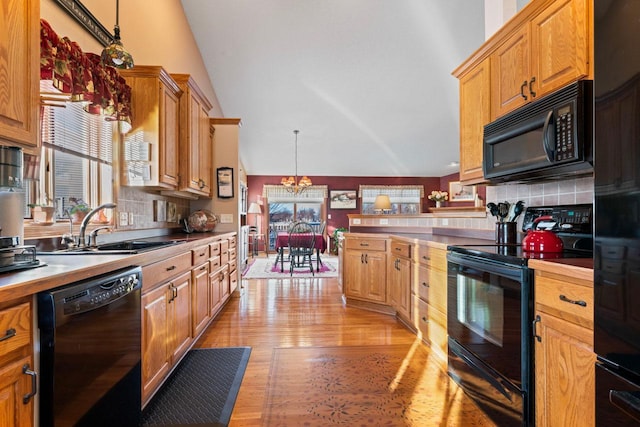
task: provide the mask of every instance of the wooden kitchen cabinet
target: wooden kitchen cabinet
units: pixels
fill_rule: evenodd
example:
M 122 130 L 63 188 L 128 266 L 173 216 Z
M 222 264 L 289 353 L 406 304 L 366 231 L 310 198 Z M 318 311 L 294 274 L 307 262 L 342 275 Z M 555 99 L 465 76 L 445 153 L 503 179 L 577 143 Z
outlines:
M 212 105 L 190 75 L 184 74 L 171 74 L 183 92 L 180 98 L 180 141 L 179 145 L 181 154 L 180 165 L 181 176 L 180 183 L 180 190 L 192 193 L 199 196 L 210 197 L 213 184 L 213 175 L 212 171 L 213 153 L 209 116 Z
M 590 74 L 590 36 L 589 5 L 587 0 L 557 0 L 551 1 L 513 32 L 491 55 L 491 81 L 492 121 L 525 104 L 550 93 L 566 85 Z
M 482 182 L 484 178 L 483 171 L 483 140 L 484 126 L 491 121 L 490 61 L 486 59 L 460 78 L 459 86 L 460 94 L 460 181 L 465 184 L 472 184 Z
M 346 237 L 344 241 L 344 262 L 344 291 L 346 297 L 375 303 L 387 303 L 387 298 L 386 294 L 387 260 L 386 252 L 387 242 L 385 238 L 361 237 Z
M 189 348 L 193 340 L 191 330 L 192 326 L 191 320 L 192 283 L 191 272 L 191 251 L 186 253 L 143 267 L 143 278 L 153 278 L 153 280 L 143 281 L 142 308 L 142 398 L 144 405 L 162 383 L 173 366 L 178 363 L 181 358 Z
M 15 301 L 0 303 L 0 330 L 3 334 L 0 343 L 0 405 L 2 412 L 2 425 L 32 426 L 34 422 L 34 413 L 33 394 L 37 391 L 32 382 L 33 377 L 29 373 L 35 374 L 33 359 L 32 323 L 33 319 L 31 298 L 25 298 Z M 24 396 L 29 396 L 25 403 Z
M 132 129 L 124 136 L 123 165 L 123 184 L 134 186 L 142 186 L 167 190 L 174 190 L 178 188 L 180 172 L 179 127 L 180 114 L 179 101 L 182 91 L 168 73 L 161 66 L 137 66 L 130 70 L 118 70 L 132 90 Z
M 211 314 L 209 305 L 210 297 L 210 287 L 209 278 L 210 272 L 209 249 L 209 245 L 204 245 L 200 247 L 192 250 L 192 263 L 194 267 L 192 270 L 192 281 L 193 285 L 192 292 L 192 311 L 193 333 L 194 338 L 200 335 L 208 325 L 211 319 Z
M 389 304 L 396 310 L 396 314 L 407 322 L 411 321 L 411 308 L 412 303 L 411 296 L 412 271 L 413 263 L 411 258 L 413 245 L 392 239 L 390 243 L 390 251 L 388 268 L 387 273 L 387 291 Z
M 426 244 L 420 244 L 417 249 L 417 277 L 412 283 L 411 295 L 413 307 L 412 320 L 413 325 L 424 342 L 429 345 L 441 368 L 446 372 L 448 347 L 447 340 L 447 271 L 446 250 L 430 246 Z
M 536 426 L 593 426 L 595 414 L 595 368 L 596 356 L 593 351 L 593 270 L 584 268 L 569 268 L 557 265 L 545 266 L 544 261 L 536 261 L 532 266 L 535 270 L 535 317 L 534 326 L 535 366 Z
M 40 2 L 36 0 L 11 0 L 3 2 L 3 13 L 0 14 L 0 76 L 2 100 L 0 104 L 0 145 L 19 146 L 28 154 L 38 154 L 39 140 L 39 122 L 40 38 Z

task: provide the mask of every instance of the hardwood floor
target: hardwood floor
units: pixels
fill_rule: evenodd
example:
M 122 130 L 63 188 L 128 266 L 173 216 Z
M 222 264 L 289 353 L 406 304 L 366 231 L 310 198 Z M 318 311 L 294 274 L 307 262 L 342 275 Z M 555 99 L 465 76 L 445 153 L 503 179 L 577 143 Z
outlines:
M 232 299 L 195 345 L 202 348 L 236 346 L 249 346 L 253 349 L 229 426 L 326 426 L 330 425 L 441 426 L 489 426 L 493 425 L 466 395 L 432 362 L 428 347 L 417 341 L 415 336 L 393 317 L 345 306 L 342 301 L 337 279 L 243 279 L 241 297 Z

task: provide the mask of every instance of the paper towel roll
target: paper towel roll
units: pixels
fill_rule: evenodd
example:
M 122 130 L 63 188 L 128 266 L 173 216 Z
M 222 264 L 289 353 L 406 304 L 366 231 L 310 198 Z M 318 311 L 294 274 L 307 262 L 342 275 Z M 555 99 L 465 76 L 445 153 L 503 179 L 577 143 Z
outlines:
M 11 191 L 0 191 L 0 236 L 9 237 L 13 237 L 18 236 L 20 239 L 20 244 L 24 244 L 24 230 L 23 219 L 24 215 L 23 211 L 24 207 L 24 194 L 22 193 Z

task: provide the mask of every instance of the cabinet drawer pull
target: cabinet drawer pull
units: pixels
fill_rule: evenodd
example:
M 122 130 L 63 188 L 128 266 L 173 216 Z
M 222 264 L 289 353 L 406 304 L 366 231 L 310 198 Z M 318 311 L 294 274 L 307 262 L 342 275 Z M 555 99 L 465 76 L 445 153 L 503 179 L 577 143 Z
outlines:
M 535 77 L 531 77 L 531 80 L 529 82 L 529 91 L 532 97 L 536 97 L 536 92 L 532 90 L 532 85 L 536 80 L 536 78 Z
M 520 93 L 521 97 L 526 101 L 528 98 L 526 94 L 525 96 L 524 89 L 527 85 L 527 81 L 524 81 L 522 85 L 521 84 Z
M 422 286 L 428 288 L 429 286 L 430 285 L 426 282 L 422 282 L 422 284 L 421 282 Z
M 206 256 L 205 255 L 205 253 L 201 253 L 197 256 L 202 257 Z
M 0 341 L 3 341 L 8 339 L 16 335 L 16 330 L 15 328 L 11 328 L 7 330 L 4 336 L 0 338 Z
M 32 388 L 31 392 L 23 396 L 23 404 L 28 404 L 31 399 L 37 392 L 37 373 L 29 368 L 29 364 L 25 364 L 22 370 L 23 374 L 31 376 L 31 380 Z
M 398 247 L 394 248 L 396 251 L 401 251 L 402 249 Z
M 585 301 L 581 300 L 573 300 L 568 298 L 564 295 L 560 295 L 559 298 L 562 301 L 584 307 L 588 306 L 587 305 L 587 303 Z
M 166 271 L 171 271 L 176 269 L 177 267 L 174 265 L 171 266 L 166 268 Z
M 365 242 L 361 242 L 360 245 L 362 247 L 368 247 L 369 245 L 369 244 Z
M 201 265 L 200 271 L 204 271 L 206 268 L 207 267 L 203 265 L 202 267 Z
M 425 323 L 428 323 L 428 318 L 427 320 L 426 316 L 422 316 L 421 320 Z
M 430 257 L 425 255 L 424 255 L 421 257 L 425 260 L 430 261 Z
M 541 318 L 538 314 L 534 320 L 533 319 L 532 326 L 532 333 L 534 338 L 539 342 L 541 342 L 541 338 L 538 334 L 537 336 L 536 328 L 536 324 L 540 322 L 541 322 Z

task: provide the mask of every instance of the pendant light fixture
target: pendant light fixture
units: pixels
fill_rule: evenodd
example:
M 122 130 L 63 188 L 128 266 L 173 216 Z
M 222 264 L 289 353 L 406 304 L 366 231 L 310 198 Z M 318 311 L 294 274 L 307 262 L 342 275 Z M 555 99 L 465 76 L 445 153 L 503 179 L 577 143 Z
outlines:
M 297 159 L 298 138 L 299 130 L 294 130 L 295 138 L 295 177 L 291 176 L 282 178 L 281 184 L 286 187 L 287 191 L 296 195 L 300 194 L 306 190 L 306 188 L 312 185 L 312 181 L 306 176 L 304 176 L 298 181 Z
M 134 67 L 134 62 L 131 54 L 126 51 L 120 39 L 119 16 L 119 0 L 116 0 L 116 22 L 114 28 L 114 36 L 112 42 L 102 50 L 101 59 L 103 64 L 109 66 L 122 69 L 130 69 Z

